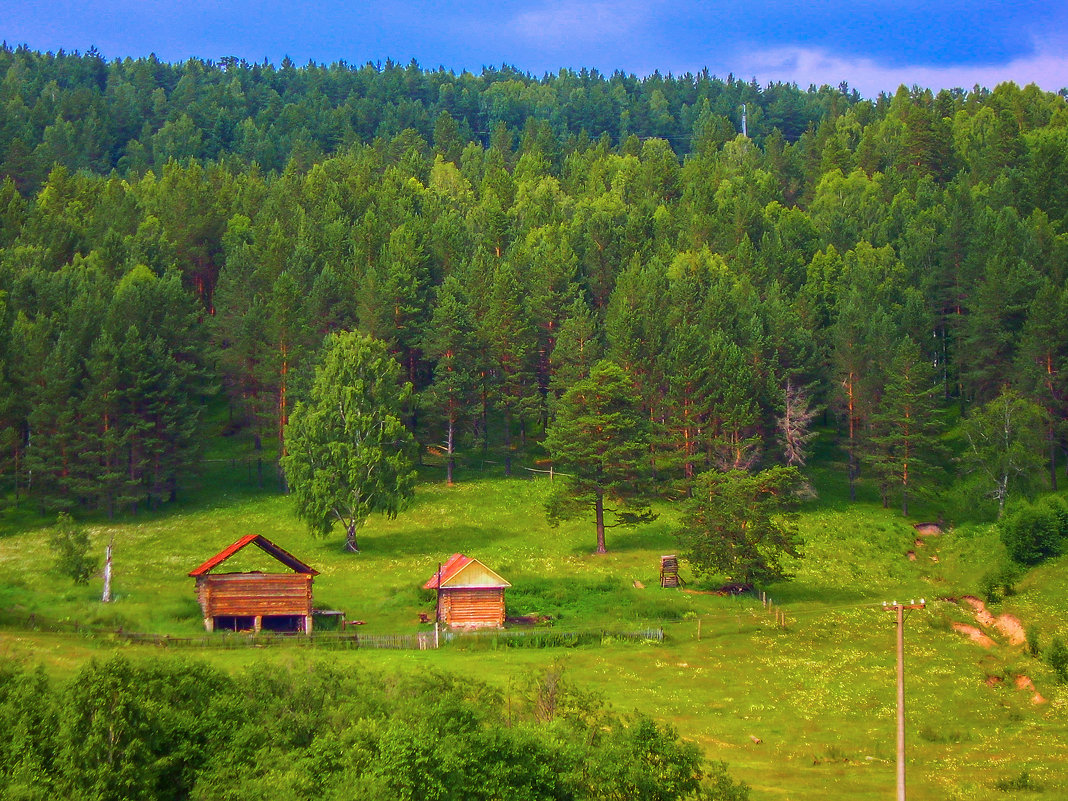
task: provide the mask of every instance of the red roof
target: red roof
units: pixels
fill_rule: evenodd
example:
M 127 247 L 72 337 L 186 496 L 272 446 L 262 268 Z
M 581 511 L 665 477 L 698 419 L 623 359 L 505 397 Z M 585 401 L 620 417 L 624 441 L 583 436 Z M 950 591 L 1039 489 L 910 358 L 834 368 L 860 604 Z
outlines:
M 447 560 L 433 575 L 430 580 L 423 585 L 423 589 L 437 589 L 440 583 L 445 583 L 457 573 L 473 561 L 473 559 L 457 552 Z
M 290 554 L 261 535 L 246 535 L 215 555 L 193 570 L 188 575 L 192 577 L 198 577 L 210 571 L 250 544 L 255 544 L 262 550 L 296 572 L 314 575 L 319 575 L 317 571 Z
M 512 586 L 495 572 L 476 559 L 457 553 L 450 557 L 431 577 L 424 585 L 424 589 L 497 588 L 504 588 Z M 466 576 L 454 582 L 461 573 L 467 570 L 471 567 Z

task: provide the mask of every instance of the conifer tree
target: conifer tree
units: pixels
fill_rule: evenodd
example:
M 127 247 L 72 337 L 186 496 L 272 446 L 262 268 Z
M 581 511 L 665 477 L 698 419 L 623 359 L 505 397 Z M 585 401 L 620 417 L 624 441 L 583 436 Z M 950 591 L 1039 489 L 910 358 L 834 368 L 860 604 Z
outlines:
M 471 417 L 476 399 L 479 379 L 477 348 L 468 302 L 458 279 L 450 275 L 436 290 L 436 304 L 422 346 L 427 358 L 435 362 L 433 380 L 424 392 L 424 404 L 433 415 L 444 421 L 446 432 L 445 444 L 447 484 L 454 484 L 455 455 L 457 428 L 464 419 Z
M 629 377 L 618 365 L 606 360 L 594 365 L 588 378 L 577 382 L 564 393 L 556 406 L 556 416 L 547 433 L 545 444 L 556 469 L 569 474 L 559 480 L 546 509 L 551 524 L 593 512 L 597 536 L 597 553 L 607 552 L 605 530 L 616 525 L 634 525 L 655 519 L 648 505 L 652 490 L 648 454 L 650 441 L 649 424 L 641 410 L 638 396 Z M 614 516 L 613 523 L 606 522 L 606 512 Z
M 898 347 L 888 372 L 887 380 L 878 408 L 872 415 L 874 453 L 871 458 L 875 472 L 900 492 L 902 514 L 908 516 L 909 502 L 940 469 L 939 463 L 944 451 L 938 439 L 939 429 L 936 402 L 937 389 L 930 364 L 914 341 L 906 337 Z

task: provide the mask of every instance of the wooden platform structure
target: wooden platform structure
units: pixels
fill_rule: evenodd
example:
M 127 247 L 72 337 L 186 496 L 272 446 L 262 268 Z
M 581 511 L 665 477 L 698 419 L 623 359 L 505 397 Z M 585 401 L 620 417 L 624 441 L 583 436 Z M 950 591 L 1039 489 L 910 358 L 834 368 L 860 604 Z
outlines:
M 206 630 L 245 630 L 300 631 L 312 633 L 312 579 L 318 572 L 261 535 L 247 535 L 213 556 L 188 574 L 196 579 L 196 588 Z M 215 573 L 210 572 L 249 545 L 255 545 L 294 572 L 290 573 L 265 573 L 261 572 Z
M 681 580 L 678 573 L 678 560 L 676 555 L 661 555 L 660 578 L 661 587 L 666 588 L 680 588 Z
M 504 590 L 512 585 L 478 560 L 457 553 L 444 562 L 424 585 L 424 589 L 434 589 L 438 590 L 437 611 L 437 620 L 450 626 L 469 628 L 503 627 L 505 620 L 505 607 Z

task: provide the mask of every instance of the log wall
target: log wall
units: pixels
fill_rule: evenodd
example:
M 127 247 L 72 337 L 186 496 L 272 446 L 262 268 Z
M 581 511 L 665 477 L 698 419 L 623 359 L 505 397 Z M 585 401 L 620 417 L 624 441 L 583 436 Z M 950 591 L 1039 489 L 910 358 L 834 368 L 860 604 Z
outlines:
M 471 627 L 500 627 L 504 625 L 505 615 L 504 588 L 446 588 L 441 591 L 441 613 L 442 621 L 449 625 Z
M 251 617 L 274 616 L 310 616 L 312 612 L 312 576 L 307 574 L 279 574 L 233 573 L 229 574 L 209 574 L 197 578 L 198 598 L 205 620 L 219 616 Z

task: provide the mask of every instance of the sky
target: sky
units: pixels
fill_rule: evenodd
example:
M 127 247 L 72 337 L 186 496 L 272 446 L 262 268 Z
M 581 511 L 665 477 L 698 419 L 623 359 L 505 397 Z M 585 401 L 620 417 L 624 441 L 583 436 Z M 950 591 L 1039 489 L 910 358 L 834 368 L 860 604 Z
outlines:
M 935 89 L 1032 82 L 1051 92 L 1068 86 L 1068 2 L 1061 0 L 994 2 L 951 0 L 774 0 L 726 3 L 715 0 L 512 0 L 364 1 L 234 0 L 5 0 L 0 6 L 0 40 L 44 51 L 85 51 L 94 46 L 107 59 L 155 55 L 171 63 L 192 57 L 215 60 L 232 55 L 250 62 L 279 62 L 287 56 L 298 64 L 345 61 L 353 65 L 390 60 L 458 71 L 507 64 L 538 76 L 564 68 L 594 68 L 604 73 L 695 73 L 705 68 L 722 78 L 729 74 L 764 85 L 774 81 L 836 86 L 844 81 L 868 98 L 906 83 Z

